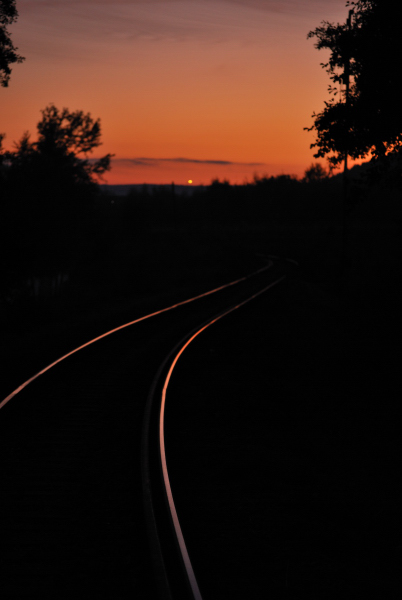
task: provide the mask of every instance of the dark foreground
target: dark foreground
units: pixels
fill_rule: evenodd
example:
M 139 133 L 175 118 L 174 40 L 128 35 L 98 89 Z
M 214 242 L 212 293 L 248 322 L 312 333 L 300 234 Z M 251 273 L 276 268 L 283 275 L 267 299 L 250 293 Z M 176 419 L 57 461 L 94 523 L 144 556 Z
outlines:
M 336 287 L 308 283 L 301 273 L 205 331 L 181 357 L 168 390 L 166 415 L 168 466 L 177 507 L 203 598 L 355 598 L 364 589 L 389 599 L 400 582 L 401 521 L 400 514 L 399 369 L 401 354 L 398 300 L 394 294 L 346 294 L 340 303 Z M 6 470 L 2 480 L 12 482 L 15 491 L 1 511 L 7 540 L 2 549 L 3 564 L 10 574 L 4 598 L 29 597 L 36 585 L 43 597 L 79 597 L 116 598 L 143 597 L 153 575 L 137 541 L 144 535 L 140 498 L 134 497 L 133 476 L 138 479 L 139 462 L 131 459 L 138 450 L 141 405 L 148 391 L 145 379 L 142 384 L 139 403 L 120 385 L 117 397 L 121 411 L 110 411 L 109 400 L 123 374 L 130 386 L 135 362 L 144 356 L 143 349 L 132 350 L 130 336 L 124 332 L 105 356 L 98 347 L 93 368 L 100 408 L 83 411 L 74 399 L 74 383 L 65 372 L 62 395 L 70 419 L 79 418 L 73 439 L 62 440 L 74 446 L 74 465 L 79 467 L 82 455 L 89 461 L 78 473 L 65 471 L 61 481 L 67 494 L 57 500 L 63 510 L 74 510 L 73 528 L 58 520 L 56 511 L 46 517 L 32 481 L 51 495 L 57 479 L 59 456 L 51 456 L 45 473 L 35 459 L 44 444 L 52 444 L 53 431 L 48 431 L 46 439 L 35 439 L 34 431 L 40 420 L 35 410 L 19 425 L 18 415 L 12 418 L 17 433 L 8 440 L 3 437 L 3 458 L 12 451 L 11 464 L 18 464 L 19 448 L 32 444 L 32 458 L 19 466 L 20 472 Z M 48 529 L 34 524 L 29 538 L 31 547 L 23 549 L 19 541 L 37 514 Z M 46 559 L 60 551 L 67 563 L 47 574 Z M 166 348 L 147 365 L 147 378 L 152 376 L 169 345 L 164 335 Z M 144 347 L 151 348 L 159 335 L 144 328 Z M 111 358 L 124 346 L 125 358 L 116 365 Z M 16 580 L 22 563 L 29 585 Z M 100 531 L 87 532 L 86 523 L 101 523 Z M 55 404 L 48 419 L 59 420 Z M 56 378 L 52 387 L 55 400 L 58 386 Z M 31 496 L 23 495 L 28 480 Z M 89 447 L 82 434 L 96 443 Z
M 232 598 L 356 598 L 362 593 L 391 599 L 400 587 L 401 542 L 400 370 L 401 358 L 400 327 L 395 296 L 364 300 L 356 294 L 348 297 L 346 307 L 324 291 L 303 281 L 289 281 L 207 330 L 180 360 L 167 397 L 167 423 L 172 427 L 167 449 L 172 465 L 172 485 L 185 533 L 188 529 L 190 554 L 204 596 L 211 599 Z

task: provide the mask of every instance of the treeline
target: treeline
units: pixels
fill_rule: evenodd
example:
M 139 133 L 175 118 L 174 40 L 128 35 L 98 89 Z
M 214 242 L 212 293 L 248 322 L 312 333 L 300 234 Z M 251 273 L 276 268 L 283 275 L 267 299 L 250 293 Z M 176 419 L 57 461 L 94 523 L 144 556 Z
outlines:
M 237 185 L 217 181 L 189 197 L 179 194 L 173 187 L 145 188 L 138 192 L 132 190 L 124 197 L 103 193 L 98 185 L 74 164 L 69 164 L 66 155 L 43 151 L 40 145 L 31 146 L 26 136 L 13 155 L 3 159 L 1 182 L 1 297 L 3 303 L 12 303 L 29 298 L 52 297 L 76 281 L 96 288 L 112 281 L 111 290 L 124 289 L 133 272 L 141 289 L 149 287 L 153 278 L 151 271 L 158 271 L 160 264 L 167 268 L 166 257 L 171 255 L 171 260 L 181 260 L 180 254 L 213 252 L 238 230 L 246 231 L 252 224 L 260 227 L 277 222 L 319 221 L 327 217 L 330 189 L 336 202 L 339 185 L 327 178 L 313 182 L 301 181 L 287 175 L 255 179 L 251 184 Z
M 341 181 L 336 178 L 324 177 L 312 180 L 295 178 L 292 174 L 267 177 L 255 177 L 252 182 L 239 185 L 232 185 L 227 181 L 214 180 L 210 185 L 194 190 L 191 196 L 176 190 L 175 186 L 145 186 L 141 189 L 133 188 L 123 197 L 105 194 L 104 199 L 111 203 L 114 212 L 119 213 L 124 221 L 126 216 L 133 222 L 144 222 L 158 224 L 195 224 L 236 225 L 241 226 L 246 224 L 267 223 L 267 219 L 299 219 L 301 213 L 308 214 L 312 219 L 319 218 L 328 210 L 328 202 L 323 201 L 323 196 L 329 193 L 336 196 L 341 189 Z
M 87 156 L 100 145 L 100 123 L 80 111 L 59 110 L 51 104 L 42 113 L 36 142 L 25 133 L 12 152 L 0 152 L 1 303 L 3 307 L 36 300 L 46 300 L 70 293 L 93 297 L 123 295 L 130 297 L 158 290 L 174 269 L 178 279 L 196 277 L 199 272 L 217 268 L 218 262 L 269 251 L 294 256 L 329 230 L 339 229 L 344 191 L 342 176 L 331 176 L 317 163 L 312 165 L 301 179 L 288 175 L 258 177 L 240 186 L 217 180 L 189 196 L 172 186 L 133 188 L 124 197 L 102 192 L 98 178 L 110 167 L 111 155 L 93 161 Z M 400 191 L 400 179 L 384 174 L 361 166 L 351 171 L 348 193 L 351 206 L 363 199 L 373 187 L 373 180 Z

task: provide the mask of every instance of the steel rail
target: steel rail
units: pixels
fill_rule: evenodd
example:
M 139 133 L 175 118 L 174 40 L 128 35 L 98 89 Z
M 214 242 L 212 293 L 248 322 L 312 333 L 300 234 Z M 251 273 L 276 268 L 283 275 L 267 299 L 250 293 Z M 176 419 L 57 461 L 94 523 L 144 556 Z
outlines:
M 0 402 L 0 409 L 4 407 L 7 403 L 19 393 L 27 386 L 50 369 L 70 356 L 98 341 L 116 332 L 140 322 L 163 313 L 197 300 L 227 288 L 246 280 L 266 270 L 270 269 L 273 265 L 272 259 L 269 264 L 248 275 L 198 295 L 146 315 L 115 328 L 97 337 L 69 352 L 41 370 L 23 383 Z
M 171 599 L 172 595 L 168 572 L 162 549 L 163 544 L 158 529 L 155 505 L 155 501 L 152 497 L 149 451 L 150 426 L 152 405 L 155 400 L 158 383 L 170 362 L 170 366 L 164 380 L 161 396 L 159 416 L 159 444 L 160 464 L 162 471 L 164 490 L 177 543 L 193 600 L 203 600 L 191 562 L 178 517 L 173 497 L 167 466 L 164 430 L 164 419 L 167 390 L 173 371 L 180 357 L 193 340 L 210 326 L 284 280 L 287 275 L 283 275 L 246 299 L 226 309 L 189 333 L 180 341 L 165 359 L 160 368 L 156 377 L 148 400 L 144 422 L 142 450 L 143 487 L 145 511 L 147 516 L 151 547 L 156 558 L 161 598 Z

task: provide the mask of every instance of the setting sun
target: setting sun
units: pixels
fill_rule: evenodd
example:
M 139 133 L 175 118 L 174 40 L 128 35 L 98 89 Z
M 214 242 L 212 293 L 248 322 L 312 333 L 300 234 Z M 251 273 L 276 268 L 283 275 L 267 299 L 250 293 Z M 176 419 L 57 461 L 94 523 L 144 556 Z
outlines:
M 13 40 L 26 61 L 14 67 L 9 88 L 2 92 L 2 115 L 7 115 L 0 130 L 6 137 L 2 145 L 9 151 L 25 131 L 34 132 L 42 111 L 51 101 L 56 107 L 87 112 L 101 121 L 103 147 L 95 158 L 105 153 L 114 154 L 106 179 L 109 184 L 163 184 L 169 182 L 192 184 L 184 178 L 186 169 L 192 168 L 197 182 L 207 184 L 216 177 L 240 184 L 256 175 L 289 173 L 301 176 L 313 159 L 311 144 L 315 136 L 302 129 L 311 125 L 311 114 L 322 106 L 327 89 L 327 75 L 321 68 L 313 42 L 306 39 L 309 30 L 322 20 L 341 21 L 345 16 L 345 0 L 311 0 L 304 2 L 266 0 L 250 2 L 233 0 L 158 2 L 87 0 L 83 2 L 17 0 L 19 16 L 13 27 Z M 109 74 L 107 83 L 104 76 L 105 64 Z

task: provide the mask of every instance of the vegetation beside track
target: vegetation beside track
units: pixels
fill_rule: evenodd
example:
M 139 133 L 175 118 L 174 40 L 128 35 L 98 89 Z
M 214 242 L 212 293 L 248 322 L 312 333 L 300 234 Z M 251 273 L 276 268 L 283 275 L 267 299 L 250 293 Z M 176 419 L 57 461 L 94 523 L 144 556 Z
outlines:
M 290 176 L 266 177 L 242 186 L 231 186 L 225 182 L 213 182 L 207 189 L 194 191 L 193 196 L 181 195 L 166 187 L 133 191 L 122 197 L 104 193 L 96 196 L 90 212 L 82 216 L 84 226 L 80 227 L 73 239 L 64 239 L 65 251 L 59 256 L 41 250 L 39 263 L 3 254 L 3 274 L 0 313 L 5 372 L 2 387 L 3 393 L 67 351 L 120 324 L 181 298 L 187 297 L 248 273 L 263 265 L 270 254 L 291 257 L 300 263 L 296 286 L 289 300 L 304 320 L 312 309 L 306 305 L 305 293 L 316 307 L 323 302 L 335 304 L 341 293 L 356 313 L 376 301 L 382 311 L 396 315 L 400 277 L 402 215 L 399 189 L 394 185 L 368 182 L 364 169 L 356 168 L 347 223 L 347 248 L 349 263 L 346 272 L 340 273 L 342 184 L 341 177 L 323 177 L 317 180 L 302 181 Z

